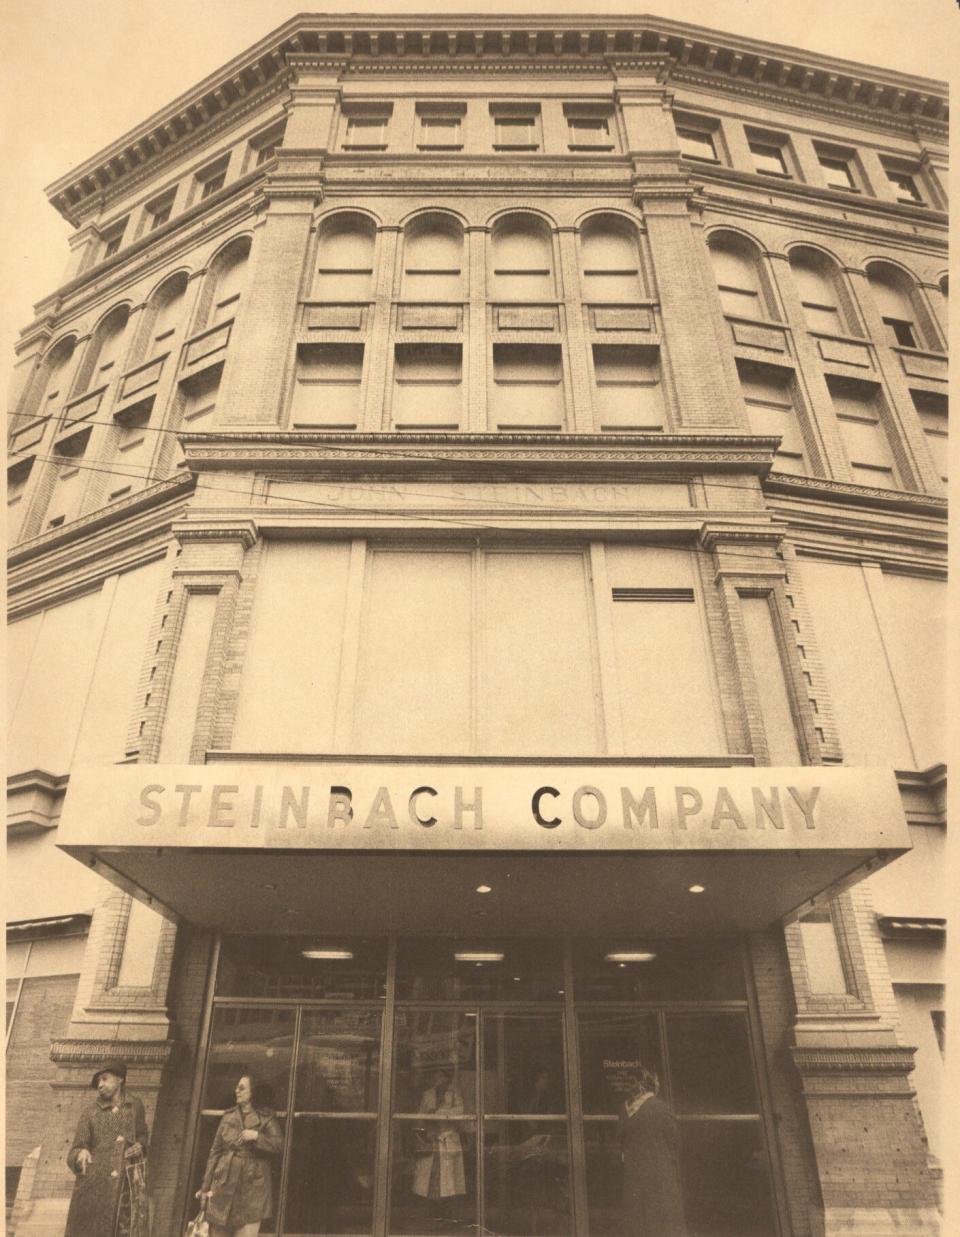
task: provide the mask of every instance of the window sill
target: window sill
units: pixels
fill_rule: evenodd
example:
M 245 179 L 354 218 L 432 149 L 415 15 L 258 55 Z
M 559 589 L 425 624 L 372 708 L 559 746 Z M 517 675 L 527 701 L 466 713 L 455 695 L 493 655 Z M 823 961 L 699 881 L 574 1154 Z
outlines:
M 613 152 L 615 148 L 614 144 L 610 143 L 604 144 L 568 143 L 568 150 L 576 152 Z
M 538 152 L 540 149 L 539 144 L 494 143 L 493 149 L 497 151 L 512 152 Z
M 442 152 L 454 152 L 463 150 L 463 144 L 454 144 L 425 143 L 417 145 L 417 149 L 422 152 L 429 152 L 433 151 Z

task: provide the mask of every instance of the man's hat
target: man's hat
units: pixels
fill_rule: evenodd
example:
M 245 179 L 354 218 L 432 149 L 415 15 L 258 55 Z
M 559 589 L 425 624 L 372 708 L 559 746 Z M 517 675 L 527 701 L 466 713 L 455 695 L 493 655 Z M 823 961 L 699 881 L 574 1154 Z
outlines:
M 100 1076 L 105 1073 L 111 1073 L 125 1081 L 127 1073 L 127 1067 L 125 1062 L 121 1060 L 113 1060 L 107 1061 L 98 1067 L 92 1077 L 91 1083 L 91 1087 L 95 1089 L 97 1087 Z

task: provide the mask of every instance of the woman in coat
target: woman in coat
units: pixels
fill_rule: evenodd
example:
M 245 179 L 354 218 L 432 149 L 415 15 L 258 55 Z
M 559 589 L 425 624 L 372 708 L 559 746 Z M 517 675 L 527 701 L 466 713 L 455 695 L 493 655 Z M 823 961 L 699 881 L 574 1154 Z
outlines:
M 625 1232 L 631 1237 L 687 1237 L 679 1167 L 679 1132 L 677 1123 L 668 1105 L 657 1096 L 658 1082 L 652 1071 L 641 1070 L 639 1076 L 633 1080 L 620 1114 L 620 1131 L 623 1162 Z
M 255 1079 L 248 1073 L 238 1080 L 235 1090 L 237 1106 L 224 1113 L 214 1138 L 198 1198 L 202 1199 L 210 1226 L 210 1237 L 254 1237 L 260 1230 L 261 1221 L 273 1213 L 272 1161 L 282 1152 L 283 1132 L 273 1112 L 260 1102 Z
M 427 1145 L 415 1155 L 412 1187 L 413 1193 L 424 1199 L 445 1200 L 464 1195 L 466 1191 L 462 1142 L 456 1121 L 447 1122 L 430 1122 L 421 1135 Z M 453 1083 L 452 1071 L 442 1069 L 437 1071 L 432 1084 L 422 1093 L 418 1112 L 435 1116 L 461 1117 L 464 1110 L 463 1100 Z

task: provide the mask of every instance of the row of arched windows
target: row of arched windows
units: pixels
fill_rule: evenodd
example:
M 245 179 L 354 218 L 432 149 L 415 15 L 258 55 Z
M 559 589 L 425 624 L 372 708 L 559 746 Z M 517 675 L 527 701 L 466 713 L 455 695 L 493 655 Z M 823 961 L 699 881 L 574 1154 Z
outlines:
M 69 336 L 57 342 L 42 362 L 21 413 L 40 417 L 60 410 L 64 404 L 103 387 L 117 375 L 119 364 L 125 371 L 168 353 L 183 316 L 189 276 L 183 270 L 166 278 L 151 295 L 131 337 L 131 312 L 128 304 L 116 306 L 101 318 L 84 345 L 79 345 L 76 336 Z M 250 237 L 240 237 L 220 251 L 208 269 L 195 312 L 191 334 L 235 317 L 250 247 Z
M 487 287 L 490 298 L 506 300 L 550 300 L 558 297 L 557 259 L 552 229 L 545 219 L 526 211 L 502 216 L 492 224 L 487 252 Z M 465 232 L 461 221 L 450 215 L 432 211 L 415 218 L 403 229 L 400 296 L 415 300 L 460 300 L 465 296 L 467 286 Z M 579 229 L 581 292 L 585 300 L 635 301 L 649 296 L 643 277 L 637 230 L 629 220 L 611 213 L 589 217 Z M 320 224 L 316 279 L 311 295 L 318 300 L 371 300 L 378 228 L 370 217 L 354 212 L 344 212 Z
M 788 260 L 809 330 L 858 338 L 870 336 L 839 263 L 821 250 L 801 244 L 790 249 Z M 780 321 L 781 313 L 766 264 L 757 246 L 737 233 L 721 231 L 711 234 L 708 245 L 723 308 L 727 314 L 761 320 Z M 905 271 L 891 262 L 877 260 L 866 263 L 865 273 L 871 296 L 886 333 L 882 342 L 912 348 L 943 350 L 942 337 L 914 279 Z M 946 276 L 939 285 L 944 296 L 947 292 Z

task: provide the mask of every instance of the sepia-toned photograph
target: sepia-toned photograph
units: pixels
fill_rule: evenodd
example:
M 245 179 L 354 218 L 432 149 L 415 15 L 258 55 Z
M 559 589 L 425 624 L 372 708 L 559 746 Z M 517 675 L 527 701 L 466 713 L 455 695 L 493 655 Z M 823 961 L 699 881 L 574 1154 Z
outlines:
M 950 1237 L 950 1099 L 946 1084 L 948 404 L 948 82 L 960 19 L 952 2 L 665 0 L 653 14 L 633 5 L 343 0 L 307 14 L 282 1 L 13 1 L 6 47 L 8 240 L 0 331 L 8 413 L 5 1237 Z

